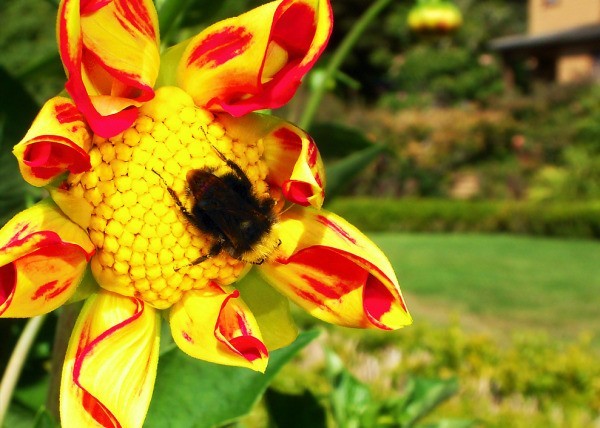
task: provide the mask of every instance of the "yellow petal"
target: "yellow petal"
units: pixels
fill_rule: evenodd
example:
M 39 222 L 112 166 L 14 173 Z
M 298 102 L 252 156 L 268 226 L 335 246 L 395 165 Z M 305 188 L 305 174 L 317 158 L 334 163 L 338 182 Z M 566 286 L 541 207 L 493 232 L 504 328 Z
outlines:
M 239 141 L 251 144 L 261 141 L 264 148 L 263 157 L 268 167 L 268 173 L 267 180 L 272 188 L 281 189 L 282 194 L 289 201 L 304 206 L 311 206 L 318 209 L 322 206 L 324 199 L 325 175 L 323 163 L 316 145 L 313 140 L 307 133 L 290 123 L 273 116 L 261 114 L 249 114 L 239 118 L 234 118 L 226 114 L 219 114 L 219 119 L 225 126 L 229 134 Z
M 17 158 L 21 173 L 26 181 L 35 186 L 44 186 L 58 176 L 66 172 L 79 173 L 89 170 L 91 166 L 89 157 L 87 153 L 91 147 L 91 135 L 82 115 L 77 109 L 73 101 L 63 97 L 54 97 L 44 105 L 26 135 L 14 148 L 13 152 Z
M 405 306 L 394 271 L 386 257 L 377 246 L 358 230 L 341 218 L 329 212 L 297 207 L 284 213 L 278 227 L 282 242 L 277 257 L 261 266 L 260 271 L 273 286 L 297 304 L 316 317 L 335 324 L 351 327 L 394 329 L 410 324 L 412 320 Z
M 104 137 L 112 137 L 130 126 L 137 117 L 137 107 L 154 96 L 152 88 L 157 78 L 160 61 L 159 50 L 158 20 L 153 2 L 149 0 L 115 0 L 97 1 L 61 0 L 57 25 L 59 51 L 69 79 L 66 85 L 67 90 L 83 113 L 94 132 Z
M 61 187 L 49 186 L 47 189 L 49 192 L 52 199 L 70 219 L 84 229 L 89 227 L 93 210 L 93 206 L 84 198 L 73 193 Z
M 169 313 L 169 320 L 173 337 L 178 346 L 186 353 L 196 358 L 215 363 L 226 365 L 245 367 L 262 372 L 266 369 L 268 353 L 255 318 L 246 305 L 239 297 L 239 291 L 227 291 L 216 284 L 212 283 L 204 289 L 190 291 L 184 294 L 183 298 L 172 307 Z
M 62 372 L 60 402 L 60 413 L 63 426 L 80 427 L 142 427 L 152 395 L 157 366 L 160 334 L 160 317 L 158 312 L 140 300 L 103 291 L 89 297 L 80 313 L 69 343 Z
M 280 107 L 292 97 L 301 80 L 323 52 L 332 28 L 332 16 L 329 0 L 283 0 L 266 4 L 237 17 L 219 22 L 203 31 L 190 41 L 180 61 L 178 71 L 178 84 L 192 96 L 197 105 L 227 112 L 238 117 L 252 111 Z
M 94 253 L 94 248 L 85 231 L 65 217 L 55 205 L 47 201 L 38 204 L 18 214 L 0 230 L 0 317 L 30 317 L 49 312 L 64 304 L 74 293 L 85 272 L 87 263 Z

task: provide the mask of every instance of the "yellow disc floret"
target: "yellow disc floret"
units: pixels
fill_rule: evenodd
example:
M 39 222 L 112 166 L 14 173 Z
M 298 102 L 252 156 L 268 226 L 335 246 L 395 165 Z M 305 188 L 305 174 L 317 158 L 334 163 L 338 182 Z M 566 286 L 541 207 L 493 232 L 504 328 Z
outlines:
M 68 182 L 71 192 L 86 199 L 93 207 L 89 235 L 97 250 L 91 263 L 93 274 L 102 287 L 120 294 L 139 297 L 160 310 L 166 308 L 179 300 L 185 291 L 203 288 L 212 280 L 224 285 L 234 282 L 241 274 L 245 264 L 224 252 L 192 266 L 193 261 L 208 253 L 213 243 L 212 238 L 198 229 L 182 214 L 168 188 L 172 189 L 189 211 L 193 203 L 193 196 L 188 194 L 186 176 L 189 170 L 209 168 L 218 175 L 227 172 L 228 166 L 217 155 L 215 149 L 239 165 L 252 183 L 257 194 L 266 194 L 268 187 L 265 181 L 267 169 L 261 158 L 262 152 L 261 140 L 251 145 L 229 138 L 227 131 L 209 111 L 196 107 L 190 97 L 179 88 L 165 87 L 157 90 L 155 98 L 140 109 L 140 115 L 132 127 L 112 138 L 106 139 L 95 136 L 90 154 L 92 169 L 85 173 L 71 176 Z

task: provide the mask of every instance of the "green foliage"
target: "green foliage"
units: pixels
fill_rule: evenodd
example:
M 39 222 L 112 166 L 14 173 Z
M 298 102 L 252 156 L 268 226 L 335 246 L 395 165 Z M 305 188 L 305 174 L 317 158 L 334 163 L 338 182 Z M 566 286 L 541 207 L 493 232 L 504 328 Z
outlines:
M 62 90 L 64 83 L 64 72 L 58 56 L 55 34 L 55 22 L 56 5 L 49 1 L 33 0 L 20 0 L 18 1 L 6 1 L 0 2 L 0 50 L 2 54 L 0 58 L 0 66 L 4 67 L 10 75 L 21 80 L 21 84 L 25 86 L 39 104 L 48 98 L 55 95 Z M 2 91 L 2 99 L 6 101 L 6 93 Z
M 565 201 L 598 200 L 600 196 L 600 176 L 598 170 L 600 163 L 600 129 L 597 124 L 600 119 L 597 108 L 600 97 L 600 87 L 596 84 L 584 84 L 579 86 L 539 88 L 531 97 L 508 101 L 505 106 L 518 123 L 520 137 L 516 140 L 515 153 L 523 171 L 528 176 L 527 197 L 535 201 Z
M 570 147 L 563 152 L 564 166 L 546 166 L 540 169 L 534 176 L 530 190 L 529 198 L 538 201 L 545 201 L 549 200 L 558 201 L 600 200 L 600 153 L 592 153 L 584 147 Z
M 600 410 L 600 386 L 595 380 L 600 374 L 600 370 L 595 362 L 598 355 L 585 340 L 567 345 L 557 343 L 547 337 L 526 336 L 517 339 L 507 348 L 501 347 L 485 336 L 467 334 L 455 327 L 448 331 L 422 330 L 419 342 L 413 341 L 414 347 L 405 343 L 404 349 L 411 356 L 406 363 L 406 370 L 433 375 L 442 373 L 459 375 L 466 383 L 479 381 L 485 384 L 487 398 L 505 404 L 513 397 L 521 397 L 535 400 L 540 412 L 548 419 L 552 417 L 551 412 L 560 409 L 567 415 L 575 410 L 587 413 L 593 418 Z M 492 426 L 503 426 L 493 424 L 493 416 L 479 413 Z M 422 365 L 424 353 L 431 357 L 426 367 Z M 465 392 L 464 400 L 473 393 Z
M 27 130 L 39 109 L 38 105 L 29 94 L 18 79 L 13 78 L 4 68 L 0 66 L 0 92 L 3 96 L 0 100 L 0 150 L 3 152 L 8 151 L 14 144 L 20 140 Z M 15 109 L 14 104 L 16 99 L 19 103 L 19 109 Z
M 367 111 L 359 107 L 349 116 L 357 127 L 377 141 L 385 141 L 391 150 L 353 182 L 352 191 L 345 194 L 359 195 L 433 197 L 472 199 L 530 199 L 534 201 L 550 201 L 597 200 L 600 180 L 597 174 L 600 154 L 600 118 L 596 107 L 600 99 L 600 84 L 580 84 L 573 86 L 553 86 L 539 87 L 529 96 L 508 96 L 495 103 L 494 108 L 483 108 L 472 104 L 446 108 L 412 108 L 397 112 L 389 110 Z M 408 97 L 398 102 L 410 101 Z M 458 78 L 451 81 L 457 85 Z
M 600 375 L 600 369 L 594 366 L 595 354 L 589 345 L 589 341 L 583 339 L 580 343 L 558 346 L 547 337 L 517 339 L 515 347 L 502 355 L 492 380 L 495 394 L 502 397 L 515 392 L 527 396 L 533 396 L 537 398 L 541 407 L 547 409 L 551 409 L 555 402 L 559 401 L 575 405 L 588 406 L 596 412 L 600 412 L 600 386 L 596 381 Z M 550 353 L 556 353 L 552 358 L 548 358 Z
M 374 340 L 372 334 L 367 337 L 364 333 L 347 331 L 330 332 L 327 342 L 340 356 L 349 370 L 363 378 L 368 377 L 371 389 L 380 391 L 379 397 L 391 397 L 399 384 L 404 384 L 402 396 L 405 400 L 417 391 L 420 397 L 418 407 L 427 406 L 427 398 L 443 397 L 457 387 L 453 379 L 460 378 L 460 388 L 457 395 L 435 410 L 422 423 L 426 426 L 446 426 L 431 424 L 435 419 L 458 419 L 466 417 L 477 420 L 483 426 L 493 428 L 515 427 L 530 428 L 593 426 L 593 421 L 600 416 L 600 368 L 596 363 L 600 353 L 591 345 L 588 336 L 565 343 L 554 338 L 530 332 L 499 340 L 486 333 L 467 331 L 455 323 L 446 327 L 434 327 L 428 324 L 418 323 L 393 337 L 380 335 Z M 365 360 L 375 365 L 366 371 Z M 461 421 L 466 427 L 469 421 Z M 416 379 L 417 385 L 410 385 Z M 443 381 L 430 379 L 448 379 Z
M 567 341 L 557 339 L 554 333 L 548 336 L 531 330 L 521 331 L 508 337 L 493 336 L 476 327 L 460 327 L 457 321 L 442 327 L 417 321 L 416 325 L 395 334 L 332 329 L 320 338 L 321 345 L 330 348 L 340 359 L 337 370 L 331 371 L 330 352 L 320 357 L 306 353 L 283 373 L 287 383 L 294 382 L 296 387 L 311 390 L 331 411 L 335 422 L 328 426 L 351 427 L 405 427 L 417 422 L 419 427 L 466 427 L 470 426 L 532 428 L 593 426 L 593 422 L 600 416 L 600 368 L 596 362 L 600 356 L 599 349 L 592 345 L 589 334 Z
M 303 394 L 289 394 L 270 388 L 265 395 L 265 399 L 268 409 L 270 419 L 272 424 L 279 428 L 304 428 L 308 427 L 315 428 L 327 428 L 326 419 L 326 413 L 324 409 L 313 394 L 306 390 Z M 299 413 L 298 409 L 303 409 Z
M 2 167 L 0 170 L 0 225 L 4 225 L 9 220 L 17 213 L 33 203 L 41 197 L 41 190 L 25 183 L 19 173 L 17 162 L 10 152 L 4 151 L 0 153 L 0 164 Z
M 49 387 L 49 377 L 47 371 L 52 355 L 52 342 L 55 335 L 56 317 L 48 316 L 44 321 L 24 364 L 24 370 L 19 379 L 19 383 L 12 398 L 3 427 L 10 428 L 17 427 L 54 428 L 59 426 L 53 415 L 47 410 L 46 403 Z M 2 330 L 2 342 L 6 347 L 1 354 L 8 354 L 14 347 L 25 326 L 19 319 L 10 319 L 2 318 L 0 322 L 0 330 Z M 3 355 L 1 355 L 0 367 L 6 367 L 7 362 Z
M 395 415 L 400 423 L 399 427 L 412 427 L 418 421 L 426 416 L 444 402 L 459 392 L 459 387 L 458 382 L 456 378 L 446 379 L 448 380 L 418 377 L 410 377 L 407 382 L 403 395 L 396 404 Z M 432 423 L 425 425 L 428 427 L 441 427 L 468 428 L 475 425 L 474 421 L 445 419 L 436 423 Z
M 200 361 L 187 356 L 177 348 L 161 356 L 153 398 L 147 418 L 145 426 L 150 427 L 176 426 L 181 427 L 209 428 L 231 422 L 247 414 L 262 395 L 278 371 L 296 354 L 318 335 L 316 331 L 302 333 L 293 344 L 271 353 L 267 370 L 264 375 L 244 368 L 235 368 L 217 365 Z
M 327 122 L 325 123 L 318 123 L 311 126 L 310 130 L 310 134 L 313 139 L 318 142 L 319 151 L 322 156 L 327 159 L 337 159 L 351 155 L 356 152 L 372 146 L 372 144 L 360 130 L 341 124 Z
M 493 96 L 500 94 L 503 89 L 500 65 L 497 59 L 489 53 L 487 42 L 493 38 L 520 32 L 524 21 L 522 9 L 515 5 L 510 5 L 505 2 L 481 2 L 463 1 L 458 3 L 464 14 L 464 23 L 457 34 L 451 38 L 441 39 L 422 39 L 417 43 L 407 46 L 397 66 L 391 68 L 389 75 L 393 81 L 395 90 L 408 94 L 415 93 L 420 96 L 432 94 L 435 101 L 448 104 L 466 100 L 485 102 Z M 394 102 L 395 97 L 385 97 L 383 101 L 392 106 L 401 107 Z
M 2 225 L 14 215 L 40 196 L 40 191 L 24 182 L 20 175 L 16 159 L 11 152 L 13 147 L 25 134 L 39 108 L 37 104 L 28 93 L 20 81 L 9 75 L 4 68 L 0 66 L 0 91 L 3 95 L 0 99 L 0 165 L 3 165 L 0 169 L 0 225 Z M 19 100 L 20 109 L 15 109 L 13 100 Z
M 404 55 L 402 64 L 394 77 L 397 84 L 397 90 L 405 94 L 417 93 L 421 96 L 426 96 L 430 92 L 439 103 L 450 104 L 464 100 L 485 101 L 493 96 L 501 94 L 504 88 L 501 78 L 501 68 L 497 60 L 489 54 L 483 53 L 477 56 L 462 47 L 453 46 L 445 48 L 428 45 L 418 45 Z M 403 107 L 408 104 L 393 94 L 382 99 L 383 104 L 396 109 Z
M 366 167 L 384 150 L 384 146 L 378 145 L 371 145 L 371 146 L 356 152 L 332 164 L 327 166 L 327 200 L 329 201 L 341 192 L 344 188 L 348 187 L 352 179 Z
M 275 421 L 277 427 L 320 427 L 331 426 L 349 428 L 380 428 L 443 427 L 466 428 L 474 426 L 472 421 L 464 420 L 446 419 L 433 424 L 424 425 L 419 423 L 439 406 L 458 392 L 458 381 L 454 379 L 438 379 L 418 377 L 409 377 L 401 392 L 393 391 L 383 396 L 374 393 L 368 384 L 360 380 L 345 368 L 344 364 L 334 352 L 326 351 L 325 371 L 320 374 L 320 381 L 326 385 L 327 392 L 317 392 L 329 414 L 330 424 L 326 424 L 325 413 L 321 411 L 316 397 L 311 391 L 316 392 L 315 385 L 311 385 L 302 395 L 287 394 L 271 390 L 267 395 L 268 406 L 276 417 Z M 276 402 L 284 404 L 284 408 L 290 409 L 287 415 L 271 406 Z M 297 408 L 303 408 L 301 416 L 292 410 L 294 401 Z M 307 420 L 304 409 L 310 414 L 316 415 L 317 419 Z M 303 426 L 299 421 L 305 421 Z
M 365 33 L 343 68 L 344 72 L 360 81 L 362 89 L 361 95 L 374 100 L 382 96 L 387 105 L 401 106 L 395 102 L 400 93 L 409 100 L 428 98 L 431 94 L 437 101 L 452 102 L 466 100 L 487 100 L 490 96 L 498 93 L 502 86 L 499 65 L 489 54 L 488 41 L 494 38 L 523 32 L 525 27 L 525 4 L 498 0 L 484 2 L 469 0 L 456 0 L 456 4 L 463 15 L 463 24 L 458 32 L 449 37 L 422 38 L 411 33 L 406 20 L 413 2 L 394 2 L 379 20 L 378 30 Z M 358 15 L 364 11 L 366 3 L 361 0 L 351 0 L 334 3 L 334 9 L 338 34 L 346 34 Z M 455 89 L 448 83 L 447 78 L 461 81 Z M 434 89 L 431 78 L 440 79 Z M 332 44 L 338 43 L 338 36 L 334 33 Z
M 511 165 L 510 169 L 502 174 L 507 175 L 520 173 L 518 167 L 511 167 L 515 163 L 512 142 L 514 135 L 519 133 L 518 124 L 506 113 L 501 110 L 481 110 L 468 105 L 460 108 L 432 108 L 424 110 L 411 109 L 400 112 L 381 111 L 359 118 L 358 127 L 374 134 L 376 139 L 388 142 L 389 153 L 355 180 L 351 194 L 357 195 L 402 196 L 451 196 L 471 198 L 484 197 L 505 197 L 510 190 L 506 184 L 506 176 L 500 181 L 492 175 L 496 166 Z M 475 183 L 471 192 L 460 196 L 461 180 L 471 177 Z
M 503 232 L 534 235 L 588 238 L 600 238 L 600 202 L 540 203 L 501 201 L 468 201 L 433 199 L 398 199 L 340 198 L 331 203 L 329 208 L 354 224 L 362 230 L 378 231 L 425 232 Z

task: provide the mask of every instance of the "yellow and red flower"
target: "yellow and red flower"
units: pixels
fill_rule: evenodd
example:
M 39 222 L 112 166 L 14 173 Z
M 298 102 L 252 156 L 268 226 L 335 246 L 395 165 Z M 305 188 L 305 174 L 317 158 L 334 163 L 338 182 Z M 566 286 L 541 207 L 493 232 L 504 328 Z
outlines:
M 214 25 L 160 55 L 156 10 L 150 0 L 61 0 L 57 28 L 60 53 L 68 78 L 66 88 L 71 98 L 56 97 L 46 102 L 25 138 L 13 148 L 24 179 L 34 186 L 45 186 L 52 197 L 18 214 L 0 230 L 0 317 L 30 317 L 46 313 L 72 300 L 77 290 L 90 289 L 70 339 L 61 382 L 61 418 L 72 426 L 141 427 L 151 398 L 157 365 L 161 314 L 168 319 L 175 343 L 185 352 L 202 360 L 265 371 L 269 351 L 289 344 L 296 336 L 287 304 L 279 304 L 284 295 L 315 316 L 329 322 L 350 327 L 395 329 L 411 323 L 392 267 L 381 251 L 364 235 L 341 218 L 322 209 L 325 181 L 322 160 L 312 137 L 290 123 L 254 111 L 282 106 L 292 97 L 303 76 L 323 52 L 333 24 L 328 0 L 279 0 Z M 236 287 L 249 265 L 223 251 L 196 265 L 192 262 L 209 254 L 212 237 L 188 221 L 173 195 L 187 206 L 193 203 L 185 183 L 188 171 L 208 168 L 216 174 L 225 174 L 228 167 L 221 155 L 238 165 L 251 183 L 255 194 L 274 200 L 277 220 L 273 228 L 281 243 L 257 269 L 282 296 L 261 298 L 261 287 Z

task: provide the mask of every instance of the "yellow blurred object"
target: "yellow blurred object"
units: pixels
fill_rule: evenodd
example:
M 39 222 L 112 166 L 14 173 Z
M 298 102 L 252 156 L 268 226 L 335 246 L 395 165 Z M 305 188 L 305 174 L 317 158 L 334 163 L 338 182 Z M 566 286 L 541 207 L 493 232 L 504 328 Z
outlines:
M 407 19 L 409 27 L 412 31 L 419 33 L 445 34 L 453 31 L 460 27 L 462 23 L 462 14 L 456 5 L 448 0 L 420 0 L 410 11 Z

